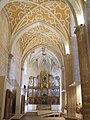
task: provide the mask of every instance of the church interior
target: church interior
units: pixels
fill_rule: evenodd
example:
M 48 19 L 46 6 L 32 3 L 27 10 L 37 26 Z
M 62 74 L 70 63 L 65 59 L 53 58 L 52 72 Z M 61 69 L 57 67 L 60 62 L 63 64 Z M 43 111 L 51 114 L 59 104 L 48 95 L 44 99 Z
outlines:
M 90 120 L 90 58 L 90 0 L 0 0 L 0 120 L 16 120 L 20 119 L 23 120 L 46 119 L 52 120 L 56 119 L 63 120 Z

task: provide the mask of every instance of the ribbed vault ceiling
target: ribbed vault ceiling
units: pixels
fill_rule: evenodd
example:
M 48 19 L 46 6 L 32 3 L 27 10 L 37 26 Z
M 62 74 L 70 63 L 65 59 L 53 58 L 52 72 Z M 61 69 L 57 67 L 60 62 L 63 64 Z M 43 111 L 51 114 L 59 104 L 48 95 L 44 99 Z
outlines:
M 70 25 L 71 19 L 71 8 L 70 8 L 68 3 L 70 3 L 74 9 L 76 13 L 76 14 L 81 12 L 81 7 L 80 0 L 39 0 L 7 0 L 7 3 L 2 10 L 3 10 L 7 17 L 10 28 L 11 38 L 10 42 L 12 42 L 12 45 L 15 40 L 14 38 L 18 35 L 18 39 L 16 42 L 20 41 L 19 42 L 22 50 L 23 57 L 27 56 L 30 52 L 38 46 L 48 48 L 46 49 L 50 48 L 51 51 L 55 51 L 56 55 L 57 53 L 57 59 L 59 55 L 59 57 L 62 58 L 66 51 L 66 48 L 69 49 L 69 41 L 71 34 L 71 23 Z M 20 37 L 19 34 L 23 31 L 24 31 L 23 34 L 20 34 Z M 39 23 L 36 25 L 34 24 Z M 33 26 L 32 28 L 30 27 Z M 29 28 L 28 30 L 26 29 Z M 36 57 L 36 54 L 35 55 Z
M 29 63 L 30 69 L 30 74 L 35 66 L 35 70 L 39 69 L 38 70 L 38 74 L 40 74 L 40 71 L 45 71 L 43 70 L 47 71 L 47 72 L 52 74 L 53 72 L 54 70 L 54 72 L 60 68 L 61 67 L 60 62 L 60 60 L 59 62 L 55 54 L 48 49 L 43 47 L 38 47 L 40 48 L 35 49 L 35 52 L 33 49 L 33 53 L 29 55 L 29 61 L 30 65 Z

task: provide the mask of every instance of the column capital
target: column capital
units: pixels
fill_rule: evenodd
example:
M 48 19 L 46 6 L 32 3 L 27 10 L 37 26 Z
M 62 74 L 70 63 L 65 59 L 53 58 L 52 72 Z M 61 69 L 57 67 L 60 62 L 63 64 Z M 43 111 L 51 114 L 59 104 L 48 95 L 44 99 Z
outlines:
M 10 53 L 9 55 L 9 59 L 12 59 L 13 58 L 13 54 Z
M 61 70 L 65 70 L 65 66 L 61 66 Z
M 21 70 L 24 71 L 24 69 L 25 68 L 21 67 Z
M 82 24 L 78 26 L 76 26 L 76 28 L 74 32 L 74 34 L 75 34 L 79 33 L 77 32 L 84 33 L 84 30 L 85 26 L 86 25 Z

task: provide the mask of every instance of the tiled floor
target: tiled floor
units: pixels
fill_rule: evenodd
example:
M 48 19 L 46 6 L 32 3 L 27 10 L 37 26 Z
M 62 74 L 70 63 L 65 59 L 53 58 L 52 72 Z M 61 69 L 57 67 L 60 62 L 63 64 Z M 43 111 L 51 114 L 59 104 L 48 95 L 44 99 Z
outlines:
M 43 117 L 35 116 L 31 116 L 25 115 L 27 116 L 23 116 L 20 120 L 66 120 L 62 117 Z

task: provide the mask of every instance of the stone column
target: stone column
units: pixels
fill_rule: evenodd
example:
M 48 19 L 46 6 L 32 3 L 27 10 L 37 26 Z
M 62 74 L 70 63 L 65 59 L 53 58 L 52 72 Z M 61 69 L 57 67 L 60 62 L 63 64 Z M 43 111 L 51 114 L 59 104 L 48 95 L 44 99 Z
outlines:
M 66 84 L 65 79 L 65 68 L 63 67 L 61 68 L 62 72 L 62 112 L 64 112 L 65 107 L 66 103 L 65 99 L 66 95 L 65 97 L 66 92 L 64 91 L 66 91 L 66 87 L 65 82 Z
M 87 41 L 86 37 L 85 26 L 83 25 L 81 25 L 77 27 L 75 32 L 77 36 L 78 46 L 79 59 L 80 69 L 80 78 L 81 82 L 82 96 L 82 100 L 83 114 L 83 119 L 86 120 L 90 120 L 90 78 L 89 74 L 90 76 L 89 67 L 89 59 L 88 52 Z
M 73 117 L 77 116 L 76 115 L 76 87 L 74 86 L 70 87 L 68 87 L 67 90 L 67 115 Z
M 9 54 L 8 59 L 8 66 L 7 77 L 9 80 L 10 76 L 10 71 L 11 61 L 13 57 L 13 55 L 11 54 Z
M 73 82 L 73 69 L 72 58 L 71 54 L 67 54 L 69 55 L 66 55 L 65 60 L 65 72 L 66 78 L 65 76 L 66 80 L 66 85 L 67 99 L 67 115 L 73 117 L 77 116 L 76 115 L 76 87 L 74 86 L 70 86 Z
M 5 102 L 6 88 L 6 81 L 5 76 L 0 76 L 0 120 L 2 120 L 4 117 L 4 112 L 5 106 Z
M 21 87 L 18 85 L 16 89 L 16 106 L 15 115 L 15 119 L 18 118 L 16 119 L 20 118 L 21 106 Z
M 21 77 L 20 86 L 22 86 L 22 79 L 24 69 L 22 64 L 21 66 Z

